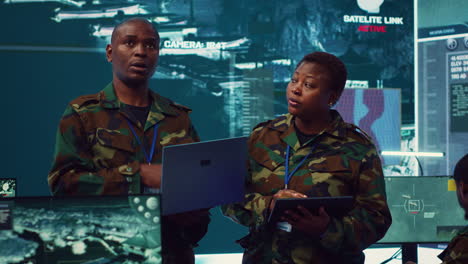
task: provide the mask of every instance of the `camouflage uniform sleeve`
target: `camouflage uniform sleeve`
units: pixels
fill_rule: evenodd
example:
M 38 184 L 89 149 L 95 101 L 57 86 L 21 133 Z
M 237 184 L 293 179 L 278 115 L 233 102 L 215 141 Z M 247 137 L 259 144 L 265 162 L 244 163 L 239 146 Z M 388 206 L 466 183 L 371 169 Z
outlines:
M 127 182 L 123 175 L 136 177 L 139 169 L 139 163 L 135 161 L 116 168 L 97 169 L 93 162 L 93 158 L 82 121 L 79 116 L 70 105 L 68 106 L 60 121 L 56 137 L 56 143 L 54 159 L 51 170 L 48 176 L 48 183 L 52 193 L 55 195 L 90 195 L 113 194 L 122 194 L 127 193 Z
M 333 252 L 348 252 L 351 254 L 358 253 L 383 237 L 390 226 L 392 221 L 386 199 L 385 186 L 380 158 L 376 152 L 375 147 L 372 147 L 363 158 L 359 171 L 359 180 L 355 208 L 346 216 L 340 219 L 334 218 L 330 218 L 330 223 L 326 231 L 322 236 L 321 245 Z
M 263 195 L 257 192 L 253 192 L 249 190 L 252 183 L 252 172 L 256 167 L 256 161 L 250 155 L 247 164 L 248 173 L 245 182 L 246 190 L 246 194 L 243 202 L 226 205 L 221 207 L 223 214 L 231 219 L 235 222 L 248 227 L 257 227 L 265 224 L 267 218 L 269 213 L 269 207 L 273 197 L 272 195 Z M 256 133 L 254 132 L 250 137 L 248 141 L 249 153 L 250 153 L 256 141 Z
M 468 235 L 464 234 L 466 235 L 460 235 L 453 240 L 449 245 L 446 251 L 444 251 L 444 255 L 442 264 L 463 264 L 468 263 Z

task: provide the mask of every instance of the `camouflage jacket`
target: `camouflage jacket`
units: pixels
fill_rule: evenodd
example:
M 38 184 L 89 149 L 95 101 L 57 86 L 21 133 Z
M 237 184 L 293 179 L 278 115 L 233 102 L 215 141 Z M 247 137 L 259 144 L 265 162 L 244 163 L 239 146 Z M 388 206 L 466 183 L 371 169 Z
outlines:
M 468 225 L 455 237 L 451 241 L 448 246 L 438 257 L 443 260 L 443 264 L 464 264 L 468 263 Z
M 127 121 L 131 122 L 137 134 L 148 152 L 152 141 L 155 124 L 159 124 L 156 147 L 152 163 L 161 163 L 163 146 L 200 141 L 191 123 L 188 113 L 190 109 L 175 104 L 171 101 L 151 91 L 152 103 L 146 124 L 140 124 L 126 105 L 120 102 L 116 96 L 111 83 L 106 88 L 97 94 L 79 97 L 71 102 L 67 107 L 60 122 L 56 139 L 55 159 L 52 168 L 48 177 L 49 185 L 53 193 L 57 195 L 64 194 L 70 195 L 83 194 L 114 194 L 141 193 L 141 185 L 139 171 L 140 162 L 145 162 L 145 156 L 142 148 L 132 133 Z
M 334 119 L 332 125 L 301 146 L 296 135 L 292 115 L 287 114 L 259 125 L 254 129 L 249 139 L 249 176 L 246 182 L 247 193 L 244 202 L 223 207 L 224 214 L 241 224 L 249 227 L 250 234 L 238 242 L 246 249 L 244 256 L 244 263 L 308 263 L 363 263 L 362 250 L 382 238 L 391 224 L 391 216 L 386 200 L 385 188 L 380 159 L 371 140 L 355 126 L 344 122 L 338 112 L 332 111 Z M 311 151 L 311 155 L 290 180 L 288 188 L 305 194 L 310 197 L 331 196 L 355 196 L 355 208 L 342 218 L 331 218 L 328 228 L 319 240 L 294 230 L 288 233 L 267 225 L 268 208 L 274 194 L 284 187 L 286 145 L 292 147 L 289 161 L 291 170 Z
M 148 152 L 151 145 L 155 124 L 158 124 L 157 140 L 152 163 L 160 163 L 162 158 L 162 146 L 200 141 L 189 117 L 190 109 L 176 104 L 170 100 L 151 91 L 152 104 L 145 124 L 141 124 L 134 116 L 127 106 L 118 100 L 111 83 L 100 92 L 93 95 L 81 96 L 71 102 L 66 108 L 59 125 L 56 140 L 55 158 L 47 179 L 53 195 L 124 195 L 133 193 L 137 194 L 142 192 L 139 170 L 140 163 L 145 161 L 145 154 L 130 129 L 128 122 L 131 122 L 137 135 Z M 164 223 L 163 238 L 166 245 L 172 244 L 171 247 L 183 247 L 197 242 L 206 233 L 209 217 L 200 226 L 196 226 L 189 230 L 182 231 L 171 223 Z M 164 232 L 171 233 L 170 239 L 164 236 Z M 181 239 L 188 243 L 181 243 Z

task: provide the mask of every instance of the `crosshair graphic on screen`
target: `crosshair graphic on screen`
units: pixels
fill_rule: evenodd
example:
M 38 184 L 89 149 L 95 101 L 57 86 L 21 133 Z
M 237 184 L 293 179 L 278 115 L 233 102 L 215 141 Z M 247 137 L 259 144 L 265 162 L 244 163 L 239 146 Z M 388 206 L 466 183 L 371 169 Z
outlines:
M 419 199 L 416 193 L 416 188 L 415 184 L 412 184 L 412 193 L 402 193 L 401 196 L 404 200 L 403 204 L 390 205 L 393 207 L 400 207 L 406 212 L 408 216 L 413 217 L 413 228 L 416 228 L 416 221 L 418 216 L 422 214 L 424 218 L 434 218 L 435 213 L 431 211 L 426 211 L 432 207 L 437 207 L 433 204 L 426 204 L 424 199 Z

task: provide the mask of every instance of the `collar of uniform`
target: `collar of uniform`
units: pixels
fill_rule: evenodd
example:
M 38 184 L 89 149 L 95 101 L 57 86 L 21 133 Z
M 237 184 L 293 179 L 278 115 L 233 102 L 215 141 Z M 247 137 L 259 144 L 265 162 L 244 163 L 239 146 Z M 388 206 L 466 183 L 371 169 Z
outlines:
M 99 100 L 102 107 L 110 109 L 115 108 L 119 108 L 120 104 L 113 87 L 112 83 L 111 81 L 99 94 Z
M 300 146 L 293 124 L 294 116 L 289 113 L 278 118 L 273 122 L 268 125 L 269 128 L 281 132 L 280 138 L 295 150 L 297 150 Z M 341 139 L 345 138 L 346 134 L 346 126 L 340 114 L 335 110 L 331 110 L 332 121 L 331 125 L 321 132 L 314 138 L 317 138 L 323 134 L 327 134 L 332 137 L 336 138 Z
M 331 112 L 332 120 L 333 120 L 330 126 L 321 133 L 326 133 L 333 137 L 340 139 L 342 139 L 346 138 L 346 132 L 347 128 L 346 124 L 342 118 L 338 111 L 332 109 Z
M 125 106 L 118 98 L 115 92 L 112 82 L 111 81 L 99 94 L 99 100 L 102 107 L 106 109 L 118 109 L 119 112 L 127 118 L 127 120 L 137 125 L 139 124 L 138 120 L 134 117 L 133 113 L 127 108 Z
M 330 110 L 332 121 L 330 125 L 329 126 L 314 137 L 304 144 L 304 146 L 306 146 L 310 144 L 316 140 L 316 139 L 325 135 L 336 140 L 342 140 L 346 139 L 346 131 L 348 127 L 348 126 L 344 121 L 338 111 L 334 110 Z
M 152 99 L 152 103 L 144 129 L 145 131 L 157 123 L 165 118 L 165 115 L 177 116 L 178 114 L 174 109 L 170 100 L 165 98 L 150 90 L 150 95 Z M 121 103 L 118 99 L 111 81 L 99 94 L 99 99 L 102 107 L 110 109 L 121 109 Z M 132 115 L 126 113 L 129 117 Z
M 170 104 L 173 102 L 166 98 L 165 98 L 154 92 L 150 90 L 150 95 L 152 99 L 152 103 L 145 126 L 144 130 L 146 131 L 147 130 L 154 125 L 164 119 L 166 115 L 175 116 L 179 115 L 178 114 L 174 109 L 174 107 Z
M 277 118 L 268 124 L 267 127 L 271 129 L 276 130 L 280 132 L 284 132 L 288 131 L 291 126 L 292 121 L 294 116 L 288 113 Z
M 150 95 L 152 99 L 152 105 L 149 113 L 156 112 L 163 113 L 168 115 L 177 116 L 178 114 L 171 105 L 173 103 L 169 99 L 165 98 L 150 90 Z M 110 83 L 100 92 L 99 97 L 101 104 L 104 108 L 120 108 L 121 103 L 118 99 L 113 86 L 112 83 Z
M 294 126 L 292 125 L 293 115 L 292 115 L 288 113 L 274 120 L 273 122 L 269 123 L 267 127 L 276 131 L 280 132 L 280 139 L 295 150 L 297 150 L 300 146 L 300 145 L 299 141 L 295 132 Z
M 158 111 L 168 115 L 174 116 L 178 116 L 179 114 L 174 109 L 173 102 L 170 100 L 150 90 L 150 95 L 152 99 L 152 109 L 153 111 L 153 107 Z

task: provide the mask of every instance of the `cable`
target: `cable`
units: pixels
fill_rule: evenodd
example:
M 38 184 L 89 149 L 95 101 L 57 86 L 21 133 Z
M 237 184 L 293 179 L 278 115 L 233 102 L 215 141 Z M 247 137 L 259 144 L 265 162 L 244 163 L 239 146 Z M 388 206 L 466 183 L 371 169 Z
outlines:
M 403 248 L 399 248 L 391 257 L 387 259 L 380 263 L 380 264 L 384 264 L 390 262 L 392 260 L 397 258 L 399 254 L 400 256 L 402 249 Z
M 423 170 L 420 160 L 416 157 L 418 156 L 414 156 L 414 157 L 417 161 L 420 171 L 420 175 L 418 176 L 424 176 Z

